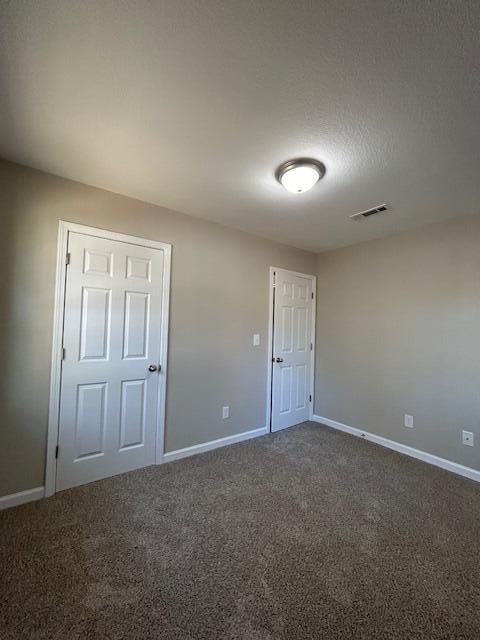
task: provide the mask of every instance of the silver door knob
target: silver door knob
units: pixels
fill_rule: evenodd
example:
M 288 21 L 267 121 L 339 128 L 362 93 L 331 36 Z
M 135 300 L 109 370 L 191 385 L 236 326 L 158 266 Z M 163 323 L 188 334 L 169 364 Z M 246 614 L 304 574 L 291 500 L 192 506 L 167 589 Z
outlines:
M 150 364 L 152 365 L 149 365 L 148 369 L 150 372 L 154 372 L 161 369 L 159 368 L 161 367 L 156 367 L 158 366 L 154 364 Z
M 282 363 L 284 361 L 283 358 L 277 357 L 276 360 L 277 363 Z

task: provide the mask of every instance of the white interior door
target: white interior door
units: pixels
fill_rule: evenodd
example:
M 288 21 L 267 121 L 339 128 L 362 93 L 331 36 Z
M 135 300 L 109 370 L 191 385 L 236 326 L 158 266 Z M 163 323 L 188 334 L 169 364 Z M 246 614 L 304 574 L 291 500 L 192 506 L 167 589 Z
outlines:
M 162 250 L 70 231 L 68 240 L 69 264 L 67 268 L 64 320 L 64 357 L 62 365 L 58 451 L 56 487 L 60 490 L 155 463 L 155 452 L 160 368 L 162 294 L 164 254 Z
M 310 418 L 312 362 L 312 349 L 313 277 L 303 276 L 286 270 L 276 269 L 274 295 L 272 373 L 272 431 L 277 431 L 304 422 Z

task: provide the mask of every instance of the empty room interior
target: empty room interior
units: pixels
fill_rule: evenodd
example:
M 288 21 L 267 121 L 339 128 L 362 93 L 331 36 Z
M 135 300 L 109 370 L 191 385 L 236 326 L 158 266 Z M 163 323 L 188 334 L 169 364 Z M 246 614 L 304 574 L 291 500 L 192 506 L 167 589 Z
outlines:
M 480 7 L 478 0 L 241 0 L 4 0 L 0 6 L 0 161 L 1 263 L 0 348 L 4 365 L 0 388 L 0 639 L 5 640 L 478 640 L 480 633 Z

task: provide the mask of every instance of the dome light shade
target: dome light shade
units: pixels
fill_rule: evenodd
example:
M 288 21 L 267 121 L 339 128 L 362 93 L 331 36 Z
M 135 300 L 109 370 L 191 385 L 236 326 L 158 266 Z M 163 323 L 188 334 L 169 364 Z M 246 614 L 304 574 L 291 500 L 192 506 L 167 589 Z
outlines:
M 322 163 L 314 159 L 304 158 L 301 159 L 291 160 L 284 163 L 277 169 L 276 175 L 277 179 L 284 187 L 288 191 L 292 193 L 304 193 L 310 189 L 322 178 L 325 173 L 325 168 Z

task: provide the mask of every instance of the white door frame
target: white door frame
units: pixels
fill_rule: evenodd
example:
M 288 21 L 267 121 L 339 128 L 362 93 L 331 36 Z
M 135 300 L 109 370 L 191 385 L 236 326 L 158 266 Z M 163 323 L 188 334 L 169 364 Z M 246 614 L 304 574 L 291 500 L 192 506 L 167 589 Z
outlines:
M 155 456 L 155 464 L 159 464 L 163 461 L 164 446 L 168 337 L 171 258 L 172 245 L 170 244 L 60 220 L 58 231 L 56 277 L 54 311 L 50 390 L 45 483 L 45 496 L 52 496 L 56 490 L 56 449 L 58 442 L 61 387 L 61 379 L 66 278 L 66 261 L 69 233 L 74 232 L 106 239 L 162 250 L 164 254 L 160 353 L 158 361 L 161 367 L 158 395 Z
M 309 418 L 311 421 L 314 414 L 315 365 L 315 343 L 316 321 L 316 276 L 310 274 L 306 274 L 279 267 L 275 267 L 271 266 L 269 280 L 269 300 L 268 315 L 269 319 L 268 330 L 267 371 L 267 390 L 266 419 L 267 431 L 272 432 L 271 416 L 272 412 L 272 386 L 273 382 L 272 371 L 273 346 L 274 328 L 274 300 L 275 280 L 274 275 L 277 270 L 287 271 L 293 275 L 309 279 L 312 283 L 313 299 L 311 321 L 311 340 L 312 344 L 311 359 L 310 394 L 312 399 L 310 403 L 309 412 Z

